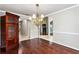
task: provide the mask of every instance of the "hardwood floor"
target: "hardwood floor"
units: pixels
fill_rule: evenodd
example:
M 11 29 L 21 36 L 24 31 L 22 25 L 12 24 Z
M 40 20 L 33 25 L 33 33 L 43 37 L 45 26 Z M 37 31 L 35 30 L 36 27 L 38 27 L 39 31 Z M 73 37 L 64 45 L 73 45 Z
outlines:
M 20 48 L 18 48 L 20 49 L 16 48 L 5 53 L 17 54 L 19 53 L 24 54 L 79 54 L 79 51 L 66 47 L 52 42 L 52 45 L 51 42 L 47 41 L 43 39 L 41 39 L 35 38 L 37 39 L 26 40 L 21 42 L 20 44 Z

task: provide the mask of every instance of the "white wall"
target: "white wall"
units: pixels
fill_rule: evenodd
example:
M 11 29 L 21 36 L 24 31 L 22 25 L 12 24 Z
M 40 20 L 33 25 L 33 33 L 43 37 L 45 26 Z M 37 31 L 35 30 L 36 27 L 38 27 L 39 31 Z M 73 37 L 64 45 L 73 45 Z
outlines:
M 21 34 L 25 36 L 29 35 L 26 33 L 28 33 L 27 28 L 27 19 L 26 19 L 22 21 L 21 26 Z
M 19 35 L 20 39 L 20 41 L 31 39 L 39 37 L 38 36 L 38 29 L 36 25 L 32 22 L 26 18 L 26 19 L 20 17 L 20 19 L 24 19 L 20 21 L 22 21 L 20 34 L 22 35 Z
M 53 32 L 54 36 L 53 34 L 54 39 L 52 41 L 60 44 L 66 46 L 79 50 L 79 6 L 75 7 L 74 7 L 70 9 L 66 10 L 63 11 L 55 14 L 53 14 L 50 16 L 48 17 L 53 19 L 53 20 L 54 25 L 53 23 L 54 28 L 53 26 L 54 34 Z M 49 20 L 50 20 L 50 19 L 49 18 Z
M 38 28 L 32 21 L 29 25 L 30 27 L 29 31 L 30 29 L 29 33 L 30 31 L 30 39 L 37 38 L 38 38 Z
M 5 11 L 0 10 L 0 16 L 4 16 L 5 15 Z

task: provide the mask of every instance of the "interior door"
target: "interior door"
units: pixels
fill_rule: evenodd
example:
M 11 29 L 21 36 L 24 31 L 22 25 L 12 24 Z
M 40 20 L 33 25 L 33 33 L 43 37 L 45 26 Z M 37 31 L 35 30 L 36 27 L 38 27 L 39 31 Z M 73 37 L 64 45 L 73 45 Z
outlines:
M 46 24 L 42 24 L 42 34 L 45 35 L 46 35 Z

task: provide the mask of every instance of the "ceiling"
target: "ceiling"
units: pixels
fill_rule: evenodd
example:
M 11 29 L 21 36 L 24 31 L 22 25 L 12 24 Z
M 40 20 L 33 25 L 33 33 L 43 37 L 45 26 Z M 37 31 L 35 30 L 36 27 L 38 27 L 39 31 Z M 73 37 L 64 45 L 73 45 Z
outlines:
M 36 8 L 35 4 L 0 4 L 0 10 L 8 11 L 21 14 L 28 15 L 29 16 L 33 14 L 34 13 L 35 13 Z M 41 13 L 45 15 L 55 12 L 62 9 L 70 7 L 76 4 L 41 4 L 39 5 L 40 13 Z

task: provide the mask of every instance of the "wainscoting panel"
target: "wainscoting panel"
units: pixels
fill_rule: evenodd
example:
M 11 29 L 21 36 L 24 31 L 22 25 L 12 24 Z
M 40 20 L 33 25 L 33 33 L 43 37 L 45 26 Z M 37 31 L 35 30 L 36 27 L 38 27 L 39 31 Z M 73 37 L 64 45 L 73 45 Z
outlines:
M 74 49 L 79 50 L 79 33 L 74 33 L 62 32 L 54 32 L 53 38 L 53 42 L 55 42 L 62 45 L 69 47 Z

